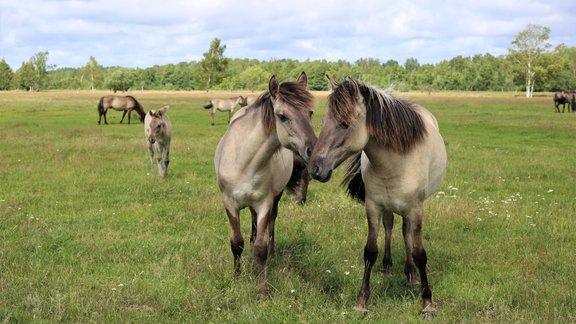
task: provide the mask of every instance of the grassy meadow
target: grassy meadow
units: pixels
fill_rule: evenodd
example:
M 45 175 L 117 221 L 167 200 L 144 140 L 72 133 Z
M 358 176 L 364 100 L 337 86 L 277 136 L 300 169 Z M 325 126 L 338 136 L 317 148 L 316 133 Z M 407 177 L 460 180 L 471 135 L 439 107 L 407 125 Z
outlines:
M 269 262 L 270 301 L 262 302 L 258 299 L 256 268 L 248 243 L 243 260 L 243 274 L 234 279 L 228 224 L 215 180 L 212 154 L 226 128 L 227 114 L 216 113 L 216 126 L 210 127 L 210 112 L 201 108 L 207 98 L 234 95 L 222 92 L 132 92 L 148 111 L 169 104 L 174 131 L 170 166 L 166 180 L 151 176 L 143 129 L 134 113 L 132 125 L 120 124 L 121 112 L 108 111 L 109 125 L 98 125 L 97 99 L 108 92 L 51 91 L 38 93 L 0 92 L 0 323 L 54 322 L 213 323 L 344 323 L 421 322 L 419 290 L 406 288 L 403 270 L 404 251 L 400 217 L 396 221 L 392 251 L 394 275 L 389 278 L 382 275 L 382 249 L 372 279 L 372 294 L 367 315 L 352 311 L 362 276 L 366 223 L 363 207 L 346 197 L 339 183 L 343 172 L 339 168 L 330 183 L 311 182 L 307 206 L 297 206 L 291 196 L 282 198 L 276 229 L 277 253 Z M 409 93 L 403 95 L 429 108 L 437 117 L 448 149 L 449 165 L 441 190 L 426 201 L 424 218 L 425 245 L 428 255 L 428 270 L 439 322 L 486 322 L 555 323 L 576 322 L 576 203 L 576 113 L 554 114 L 551 95 L 529 99 L 509 93 Z M 318 93 L 314 124 L 318 132 L 326 107 L 326 93 Z M 247 242 L 249 234 L 249 212 L 244 210 L 242 228 Z

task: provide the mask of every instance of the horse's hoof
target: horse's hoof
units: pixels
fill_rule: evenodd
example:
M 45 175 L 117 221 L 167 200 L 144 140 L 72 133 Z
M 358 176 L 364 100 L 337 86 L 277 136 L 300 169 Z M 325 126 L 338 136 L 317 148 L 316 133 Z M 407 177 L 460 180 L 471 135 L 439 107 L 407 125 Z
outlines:
M 364 306 L 360 305 L 357 305 L 353 307 L 353 310 L 359 312 L 361 312 L 365 314 L 368 313 L 368 309 Z
M 436 309 L 431 305 L 429 305 L 422 309 L 421 314 L 423 318 L 428 319 L 432 319 L 435 317 L 435 313 Z

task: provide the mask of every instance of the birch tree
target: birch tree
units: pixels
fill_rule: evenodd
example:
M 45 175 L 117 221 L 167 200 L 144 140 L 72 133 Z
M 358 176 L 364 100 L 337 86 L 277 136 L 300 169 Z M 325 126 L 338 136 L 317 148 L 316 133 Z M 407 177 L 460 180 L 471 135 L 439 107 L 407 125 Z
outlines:
M 552 46 L 548 41 L 550 33 L 550 28 L 543 26 L 533 24 L 529 24 L 524 30 L 518 33 L 512 43 L 512 47 L 508 49 L 510 58 L 515 65 L 524 75 L 526 91 L 526 97 L 532 97 L 535 82 L 537 78 L 537 71 L 541 70 L 545 68 L 542 64 L 541 59 L 543 55 Z

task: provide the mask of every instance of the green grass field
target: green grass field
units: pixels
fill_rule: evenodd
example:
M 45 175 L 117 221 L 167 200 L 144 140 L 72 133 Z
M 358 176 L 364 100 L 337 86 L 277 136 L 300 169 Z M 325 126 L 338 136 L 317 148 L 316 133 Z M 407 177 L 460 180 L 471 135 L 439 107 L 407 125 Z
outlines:
M 249 247 L 244 254 L 242 276 L 234 279 L 227 218 L 221 204 L 213 167 L 213 153 L 220 136 L 226 131 L 227 114 L 217 113 L 215 127 L 210 126 L 209 112 L 201 108 L 208 97 L 226 96 L 230 93 L 133 92 L 147 110 L 169 104 L 174 131 L 170 166 L 166 180 L 151 176 L 142 123 L 119 124 L 121 112 L 108 112 L 109 125 L 97 125 L 96 100 L 106 92 L 0 92 L 0 323 L 55 322 L 118 322 L 151 323 L 178 322 L 280 323 L 421 322 L 419 290 L 406 288 L 403 270 L 404 251 L 400 221 L 397 217 L 393 243 L 394 274 L 390 279 L 382 274 L 382 250 L 374 273 L 368 315 L 352 311 L 362 276 L 366 223 L 363 207 L 349 199 L 339 185 L 342 170 L 328 183 L 311 182 L 307 205 L 298 207 L 290 196 L 282 199 L 276 229 L 277 253 L 269 262 L 270 301 L 259 302 L 254 261 Z M 405 94 L 437 115 L 449 154 L 449 166 L 441 190 L 426 201 L 424 220 L 425 245 L 428 253 L 428 270 L 439 322 L 508 322 L 563 323 L 576 321 L 576 284 L 572 276 L 576 273 L 576 113 L 554 114 L 551 96 L 528 99 L 508 93 L 454 93 L 446 94 Z M 318 132 L 326 107 L 325 93 L 318 93 L 314 125 Z M 249 212 L 243 211 L 242 225 L 245 238 L 249 235 Z

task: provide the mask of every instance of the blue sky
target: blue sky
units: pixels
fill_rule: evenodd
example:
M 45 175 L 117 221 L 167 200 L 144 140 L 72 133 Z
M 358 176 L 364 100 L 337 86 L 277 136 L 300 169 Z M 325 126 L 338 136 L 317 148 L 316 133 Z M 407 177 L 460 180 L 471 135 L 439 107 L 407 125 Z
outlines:
M 376 58 L 383 62 L 392 59 L 403 64 L 407 58 L 415 58 L 421 63 L 436 63 L 459 55 L 466 56 L 489 53 L 496 56 L 505 54 L 515 36 L 530 23 L 551 27 L 550 43 L 554 46 L 563 43 L 569 46 L 576 46 L 576 0 L 453 0 L 441 1 L 333 0 L 286 0 L 282 1 L 260 0 L 162 0 L 0 0 L 0 56 L 15 70 L 37 52 L 49 51 L 48 63 L 61 67 L 79 67 L 85 65 L 92 55 L 102 66 L 148 67 L 159 65 L 200 60 L 214 38 L 220 38 L 227 47 L 224 56 L 232 58 L 245 58 L 262 60 L 281 59 L 347 61 L 352 63 L 359 58 Z

